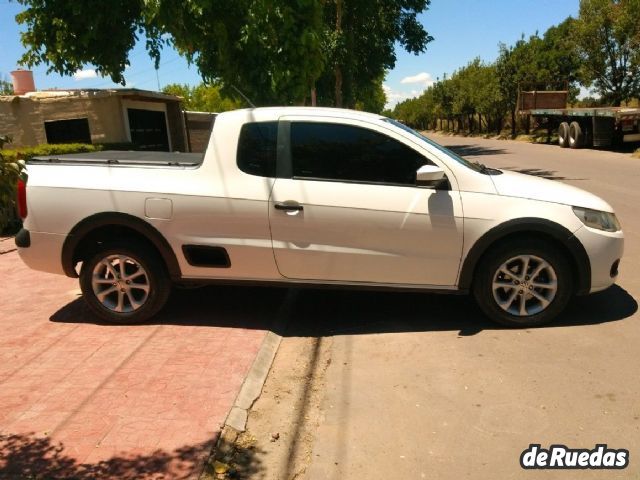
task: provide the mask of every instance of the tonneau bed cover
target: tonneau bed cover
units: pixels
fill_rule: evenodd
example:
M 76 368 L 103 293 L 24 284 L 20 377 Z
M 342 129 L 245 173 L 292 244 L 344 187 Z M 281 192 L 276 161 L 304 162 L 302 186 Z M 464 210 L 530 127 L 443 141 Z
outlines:
M 102 151 L 81 153 L 58 155 L 45 155 L 33 157 L 26 163 L 39 164 L 58 164 L 111 165 L 148 166 L 169 166 L 192 167 L 198 166 L 202 163 L 203 157 L 203 153 L 161 152 L 135 151 Z

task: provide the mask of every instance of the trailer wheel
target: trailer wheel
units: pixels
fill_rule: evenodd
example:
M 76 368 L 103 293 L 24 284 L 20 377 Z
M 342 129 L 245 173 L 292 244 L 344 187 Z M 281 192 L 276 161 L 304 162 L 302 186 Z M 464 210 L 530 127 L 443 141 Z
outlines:
M 561 148 L 567 148 L 569 145 L 569 132 L 570 128 L 568 122 L 561 122 L 558 128 L 558 143 Z
M 573 149 L 581 148 L 584 143 L 584 135 L 581 127 L 579 123 L 574 121 L 570 124 L 569 131 L 569 147 Z

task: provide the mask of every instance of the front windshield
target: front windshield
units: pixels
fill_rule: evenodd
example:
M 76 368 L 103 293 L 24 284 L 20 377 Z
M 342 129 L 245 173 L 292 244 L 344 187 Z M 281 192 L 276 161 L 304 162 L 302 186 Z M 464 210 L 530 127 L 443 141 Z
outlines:
M 388 118 L 384 118 L 385 121 L 409 133 L 432 146 L 441 151 L 454 160 L 463 165 L 476 171 L 482 171 L 483 167 L 481 164 L 471 162 L 463 158 L 452 151 L 436 143 L 427 137 L 396 120 Z

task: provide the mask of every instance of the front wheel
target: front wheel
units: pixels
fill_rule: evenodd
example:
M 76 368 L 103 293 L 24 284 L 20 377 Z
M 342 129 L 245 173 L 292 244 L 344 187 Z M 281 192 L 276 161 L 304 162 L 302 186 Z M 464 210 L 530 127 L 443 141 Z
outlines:
M 491 249 L 483 258 L 477 268 L 473 288 L 473 292 L 478 304 L 487 316 L 504 325 L 521 327 L 542 325 L 551 322 L 566 306 L 572 295 L 572 273 L 569 263 L 554 244 L 545 241 L 521 240 L 519 241 L 508 241 Z
M 114 244 L 106 246 L 83 263 L 80 275 L 80 286 L 85 300 L 90 309 L 101 318 L 112 323 L 140 323 L 155 315 L 165 304 L 171 289 L 169 277 L 159 256 L 145 245 L 129 244 Z

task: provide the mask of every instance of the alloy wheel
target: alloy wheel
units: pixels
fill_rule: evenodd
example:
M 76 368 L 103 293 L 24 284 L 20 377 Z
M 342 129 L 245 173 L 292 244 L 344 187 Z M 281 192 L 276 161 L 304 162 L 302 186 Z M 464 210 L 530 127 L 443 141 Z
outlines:
M 135 259 L 126 255 L 109 255 L 97 263 L 93 269 L 91 282 L 93 291 L 97 299 L 105 308 L 117 313 L 129 313 L 137 310 L 143 306 L 148 298 L 150 290 L 149 276 L 143 266 Z
M 521 317 L 534 315 L 541 312 L 547 308 L 555 298 L 558 288 L 557 274 L 551 264 L 541 257 L 530 255 L 519 255 L 509 259 L 498 268 L 493 277 L 492 288 L 494 299 L 501 309 L 512 315 Z

